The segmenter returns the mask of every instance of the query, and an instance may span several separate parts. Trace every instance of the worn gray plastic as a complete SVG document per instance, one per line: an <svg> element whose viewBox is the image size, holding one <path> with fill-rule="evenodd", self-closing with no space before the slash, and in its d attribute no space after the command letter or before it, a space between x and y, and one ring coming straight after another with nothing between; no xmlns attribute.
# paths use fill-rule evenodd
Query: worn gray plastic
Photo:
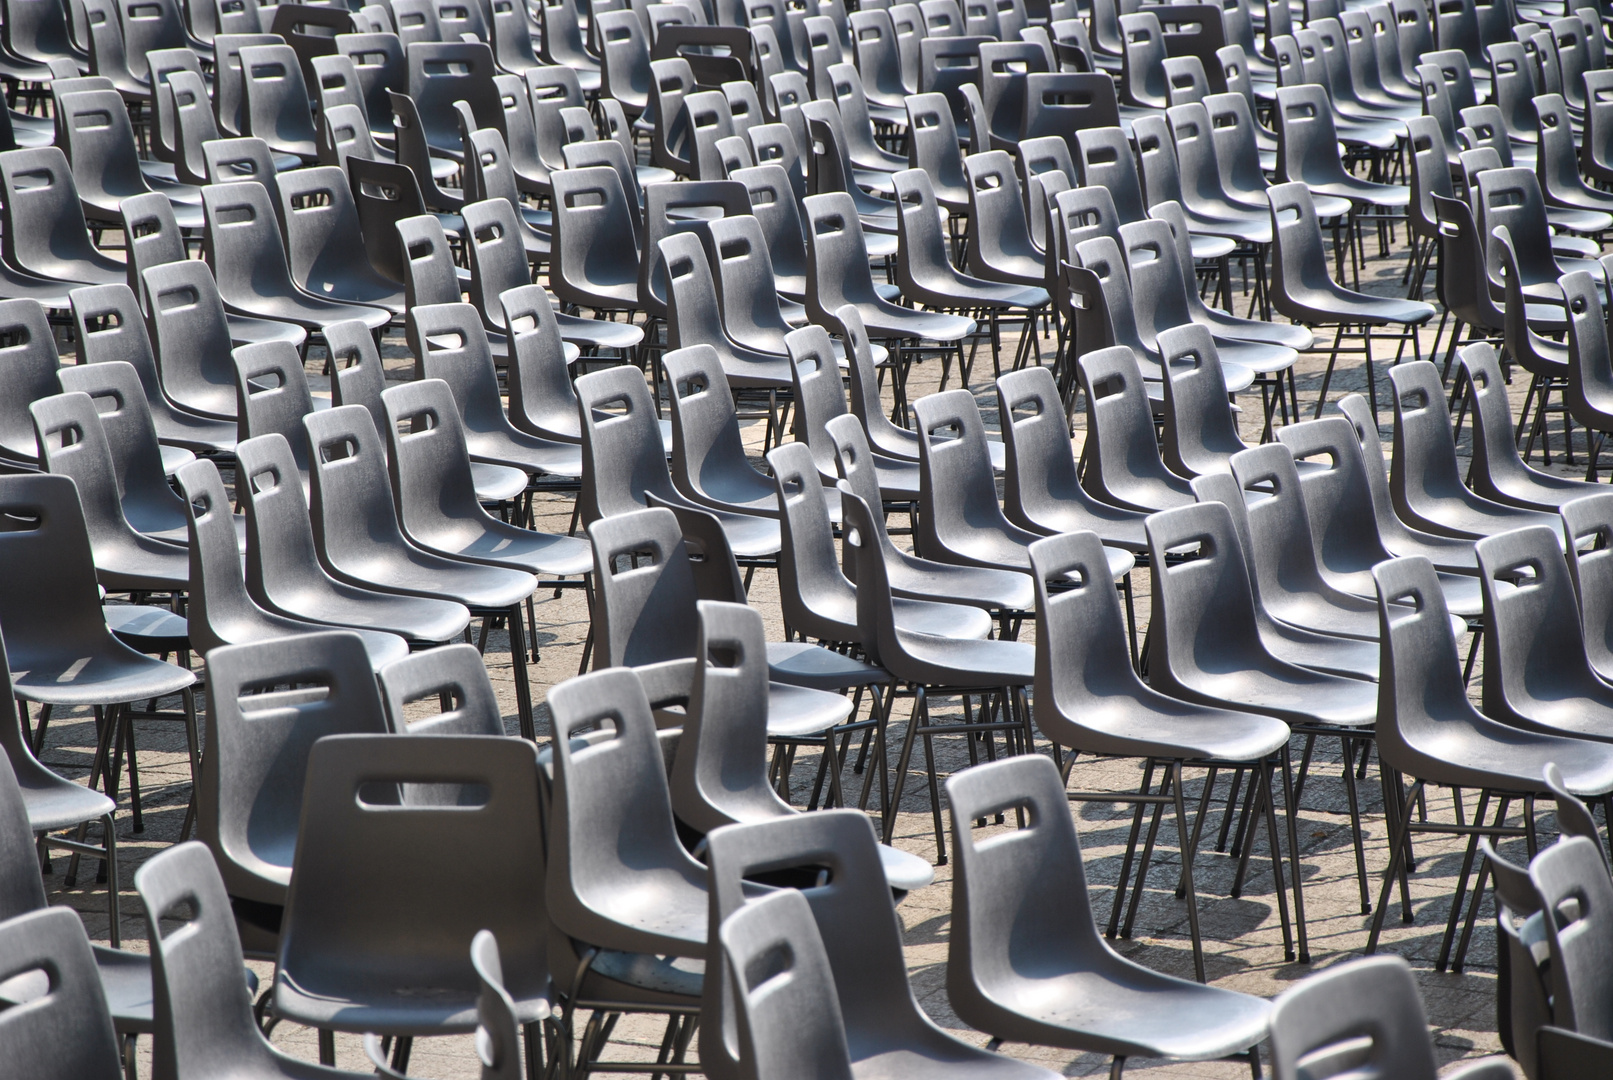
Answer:
<svg viewBox="0 0 1613 1080"><path fill-rule="evenodd" d="M953 885L954 928L949 947L947 978L949 1000L970 1025L999 1037L1113 1055L1203 1060L1244 1054L1265 1037L1271 1006L1262 999L1158 974L1117 955L1099 936L1089 908L1079 844L1058 770L1045 756L1027 755L981 765L953 775L946 783L959 862ZM979 843L972 833L971 820L1027 807L1027 824L992 844ZM1029 967L1007 961L1011 954L1033 942L1037 961Z"/></svg>
<svg viewBox="0 0 1613 1080"><path fill-rule="evenodd" d="M1169 472L1160 457L1142 372L1135 353L1128 346L1120 345L1091 352L1079 357L1078 364L1087 413L1087 435L1082 452L1081 485L1094 499L1130 510L1147 513L1192 502L1192 492L1185 479Z"/></svg>
<svg viewBox="0 0 1613 1080"><path fill-rule="evenodd" d="M303 291L332 300L378 306L400 315L404 306L403 290L377 272L366 254L359 216L346 175L337 167L318 167L288 171L276 181L292 281Z"/></svg>
<svg viewBox="0 0 1613 1080"><path fill-rule="evenodd" d="M62 150L52 146L0 153L0 181L5 187L5 201L0 216L4 231L0 239L0 252L10 267L49 282L74 282L82 284L107 284L125 280L124 265L105 256L92 244L70 166ZM27 280L23 291L7 290L12 295L48 295L48 289L27 290Z"/></svg>
<svg viewBox="0 0 1613 1080"><path fill-rule="evenodd" d="M665 353L661 358L670 391L673 435L672 478L678 490L696 503L726 512L779 516L779 503L771 481L749 464L741 438L729 382L717 350L704 344Z"/></svg>
<svg viewBox="0 0 1613 1080"><path fill-rule="evenodd" d="M120 1076L120 1040L114 1029L85 930L71 909L53 908L20 915L0 926L0 980L24 979L31 986L36 976L47 982L48 992L28 1007L13 1007L0 1016L0 1035L8 1046L8 1066L44 1080L115 1080Z"/></svg>

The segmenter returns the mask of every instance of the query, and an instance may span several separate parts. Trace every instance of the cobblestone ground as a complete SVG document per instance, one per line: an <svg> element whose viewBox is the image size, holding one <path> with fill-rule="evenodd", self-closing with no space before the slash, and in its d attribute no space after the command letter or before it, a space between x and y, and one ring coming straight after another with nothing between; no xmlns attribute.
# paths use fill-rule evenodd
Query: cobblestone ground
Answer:
<svg viewBox="0 0 1613 1080"><path fill-rule="evenodd" d="M1210 849L1224 810L1227 782L1219 783L1196 870L1207 968L1215 985L1272 996L1311 973L1361 954L1371 917L1362 915L1337 747L1319 744L1298 819L1312 963L1285 961L1269 865L1256 862L1240 899L1228 896L1236 861ZM1465 843L1433 835L1420 840L1411 889L1414 919L1402 925L1397 906L1389 913L1382 948L1406 957L1417 971L1442 1063L1497 1052L1493 910L1487 898L1463 973L1437 973L1434 965ZM191 788L179 725L144 722L137 725L145 831L134 834L126 805L119 810L124 948L146 949L146 930L131 883L140 862L177 839ZM900 905L910 974L919 1002L940 1025L977 1044L987 1040L954 1017L943 986L950 921L951 866L940 866L933 885L910 894ZM1167 820L1130 939L1115 942L1122 953L1159 970L1192 977L1186 906L1173 895L1179 867L1173 830ZM534 672L535 698L540 704L548 687L576 673L587 628L587 608L577 592L540 594L536 610L541 662ZM1131 820L1128 806L1088 802L1074 807L1096 917L1106 922ZM48 765L80 780L88 773L94 728L87 714L54 718L44 756ZM934 861L936 851L920 758L897 816L894 844ZM426 1077L475 1077L479 1072L469 1037L417 1042L409 1072ZM65 858L58 858L46 881L52 902L76 907L96 941L107 940L106 896L87 873L74 890L64 887ZM1375 767L1362 787L1366 862L1374 900L1387 862L1387 843ZM1141 771L1135 761L1081 758L1073 769L1071 789L1124 792L1136 789ZM659 1020L628 1017L617 1028L610 1056L652 1059L662 1037ZM1075 1076L1107 1070L1107 1058L1009 1043L1003 1051ZM516 733L514 690L505 635L493 632L486 657L512 735ZM1161 1064L1137 1060L1128 1069L1173 1078L1243 1076L1248 1066L1236 1063ZM1363 289L1403 296L1404 259L1372 258L1361 272ZM762 570L751 587L750 601L765 614L774 638L782 634L775 576ZM1312 409L1327 357L1307 355L1298 367L1301 408ZM294 1055L317 1058L313 1031L281 1023L273 1041ZM1340 362L1328 400L1367 386L1358 356ZM983 350L972 386L992 428L996 426L989 357ZM571 515L570 501L552 497L538 505L539 527L564 533ZM792 777L796 804L804 806L817 766L816 754L802 751ZM970 759L960 738L938 738L938 764L943 773L965 767ZM1383 373L1395 357L1392 343L1374 343L1385 435L1391 418ZM411 367L400 334L385 343L390 377L408 379ZM352 1069L366 1068L358 1038L339 1036L338 1063ZM1259 396L1242 397L1244 437L1259 438ZM912 395L935 388L940 365L930 362L914 369ZM1149 585L1146 571L1136 573L1139 624L1146 628ZM1447 792L1429 797L1428 814L1447 821L1452 809ZM752 422L745 431L752 452L759 455L763 425ZM1520 372L1511 387L1515 415L1528 385ZM326 385L317 353L307 367L316 389ZM1556 835L1549 808L1541 812L1542 837ZM848 768L843 781L854 792L863 780ZM904 702L892 723L898 739L906 717ZM1199 795L1202 777L1191 777L1188 805ZM547 737L546 710L539 704L539 738ZM1432 327L1419 342L1425 357L1433 344ZM149 1046L142 1046L140 1069L149 1076ZM267 986L272 967L254 964ZM1576 474L1554 455L1554 471ZM936 704L942 711L958 709L956 699ZM1003 346L1004 357L1013 356L1013 336ZM1554 450L1561 452L1561 433L1554 427ZM1471 686L1476 701L1482 670Z"/></svg>

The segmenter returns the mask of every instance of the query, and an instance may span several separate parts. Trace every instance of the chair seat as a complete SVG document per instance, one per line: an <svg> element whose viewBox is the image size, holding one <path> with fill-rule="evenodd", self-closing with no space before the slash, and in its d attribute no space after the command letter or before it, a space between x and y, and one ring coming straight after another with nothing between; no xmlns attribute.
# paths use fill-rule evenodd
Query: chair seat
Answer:
<svg viewBox="0 0 1613 1080"><path fill-rule="evenodd" d="M1601 233L1613 227L1613 215L1599 210L1553 206L1547 206L1546 211L1548 223L1554 228L1570 232L1590 235ZM1517 162L1522 167L1523 162Z"/></svg>
<svg viewBox="0 0 1613 1080"><path fill-rule="evenodd" d="M160 443L184 448L195 453L226 454L233 453L237 439L237 424L209 418L186 412L165 401L154 404L151 410L154 428Z"/></svg>
<svg viewBox="0 0 1613 1080"><path fill-rule="evenodd" d="M94 790L61 777L41 766L21 769L17 777L30 827L36 833L48 832L96 820L114 812L115 804L110 798Z"/></svg>
<svg viewBox="0 0 1613 1080"><path fill-rule="evenodd" d="M1218 260L1231 254L1237 246L1234 241L1224 236L1196 233L1191 236L1191 248L1194 259L1200 261L1209 261Z"/></svg>
<svg viewBox="0 0 1613 1080"><path fill-rule="evenodd" d="M597 319L586 319L557 312L556 317L562 339L583 346L603 349L624 350L636 347L644 339L643 329L637 325Z"/></svg>
<svg viewBox="0 0 1613 1080"><path fill-rule="evenodd" d="M587 541L575 537L551 535L519 528L496 521L468 536L432 537L437 543L425 545L451 557L515 567L537 575L564 577L584 575L594 570L592 548Z"/></svg>
<svg viewBox="0 0 1613 1080"><path fill-rule="evenodd" d="M1061 973L1035 970L1043 965L1029 963L1034 979L1016 972L996 986L992 1004L1013 1014L1004 1022L1023 1037L1034 1035L1037 1043L1118 1056L1207 1061L1237 1053L1263 1039L1272 1006L1263 999L1169 977L1114 956L1104 970Z"/></svg>
<svg viewBox="0 0 1613 1080"><path fill-rule="evenodd" d="M900 657L881 657L890 671L905 682L948 686L953 692L966 688L1028 687L1034 680L1035 648L1027 643L997 640L963 640L911 633L896 628L903 652Z"/></svg>
<svg viewBox="0 0 1613 1080"><path fill-rule="evenodd" d="M367 981L362 970L344 970L335 964L320 973L330 977L330 982L305 988L283 970L277 974L274 999L276 1014L290 1021L324 1029L394 1036L456 1034L476 1031L478 1016L476 1002L481 990L473 969L467 964L456 985L448 985L448 972L432 972L433 981L425 985L410 985L402 972L375 972ZM514 1002L516 1022L526 1024L546 1019L551 1011L547 987L505 986Z"/></svg>
<svg viewBox="0 0 1613 1080"><path fill-rule="evenodd" d="M259 318L231 313L227 316L232 344L236 346L271 341L286 341L299 349L307 338L308 332L303 326L293 322Z"/></svg>
<svg viewBox="0 0 1613 1080"><path fill-rule="evenodd" d="M1361 180L1346 174L1345 179L1312 185L1313 191L1349 200L1353 203L1365 203L1383 209L1404 209L1409 205L1410 191L1407 185L1382 184Z"/></svg>
<svg viewBox="0 0 1613 1080"><path fill-rule="evenodd" d="M348 320L360 320L372 331L392 321L393 313L383 308L327 300L310 295L288 296L271 295L246 298L236 296L225 298L226 307L234 313L256 318L297 324L309 330L317 330L325 324Z"/></svg>
<svg viewBox="0 0 1613 1080"><path fill-rule="evenodd" d="M127 604L102 605L109 628L118 639L142 654L160 654L189 649L188 623L186 618L169 610L151 606Z"/></svg>
<svg viewBox="0 0 1613 1080"><path fill-rule="evenodd" d="M977 325L973 319L961 316L929 312L919 312L898 308L888 304L876 307L859 303L858 308L870 336L884 340L913 338L944 343L956 342L975 332Z"/></svg>
<svg viewBox="0 0 1613 1080"><path fill-rule="evenodd" d="M1475 714L1469 724L1440 726L1452 728L1435 746L1404 745L1385 748L1385 741L1379 738L1380 753L1389 766L1418 778L1438 784L1533 793L1543 787L1542 774L1546 765L1555 761L1563 772L1564 785L1572 794L1597 797L1613 790L1613 747L1587 740L1537 734L1503 724Z"/></svg>
<svg viewBox="0 0 1613 1080"><path fill-rule="evenodd" d="M1284 670L1235 669L1211 673L1197 672L1198 682L1186 688L1189 699L1225 707L1242 707L1275 716L1292 724L1324 723L1352 727L1364 727L1373 724L1377 715L1378 689L1373 683Z"/></svg>
<svg viewBox="0 0 1613 1080"><path fill-rule="evenodd" d="M465 433L468 452L473 459L571 479L579 478L583 472L580 446L543 440L518 431L479 432L467 429Z"/></svg>
<svg viewBox="0 0 1613 1080"><path fill-rule="evenodd" d="M852 716L853 706L851 699L837 693L774 681L769 682L767 731L770 738L798 738L819 735Z"/></svg>
<svg viewBox="0 0 1613 1080"><path fill-rule="evenodd" d="M171 477L175 471L194 460L196 456L192 450L182 447L171 445L160 445L161 465L165 476Z"/></svg>
<svg viewBox="0 0 1613 1080"><path fill-rule="evenodd" d="M1355 292L1329 281L1320 288L1309 289L1302 293L1291 293L1279 307L1290 306L1298 311L1292 315L1298 321L1316 324L1359 323L1377 326L1393 325L1416 326L1428 322L1436 312L1431 305L1420 301L1375 296Z"/></svg>
<svg viewBox="0 0 1613 1080"><path fill-rule="evenodd" d="M12 663L16 696L42 704L71 706L128 702L161 697L176 693L194 684L196 679L190 671L140 654L115 642L108 642L102 652L89 657L33 657L16 643L12 644Z"/></svg>
<svg viewBox="0 0 1613 1080"><path fill-rule="evenodd" d="M860 686L888 683L891 677L881 668L823 647L803 642L767 642L769 679L777 683L830 692L836 692Z"/></svg>
<svg viewBox="0 0 1613 1080"><path fill-rule="evenodd" d="M1272 717L1193 704L1141 689L1148 696L1140 700L1121 694L1088 701L1078 717L1064 719L1078 728L1079 736L1066 743L1070 736L1061 732L1060 743L1078 751L1132 757L1166 757L1219 762L1259 762L1289 742L1292 734L1287 724Z"/></svg>
<svg viewBox="0 0 1613 1080"><path fill-rule="evenodd" d="M1294 348L1270 343L1235 340L1228 340L1217 337L1218 354L1223 362L1236 364L1262 375L1288 370L1297 363L1299 356Z"/></svg>
<svg viewBox="0 0 1613 1080"><path fill-rule="evenodd" d="M497 610L511 607L533 593L537 583L531 574L502 568L461 563L412 549L408 551L390 551L379 557L340 566L341 577L360 587L407 594L455 600L475 610Z"/></svg>
<svg viewBox="0 0 1613 1080"><path fill-rule="evenodd" d="M1301 325L1245 319L1223 312L1218 309L1205 307L1202 316L1196 315L1194 320L1209 329L1217 341L1232 340L1263 342L1296 350L1309 349L1314 343L1314 336L1309 329Z"/></svg>
<svg viewBox="0 0 1613 1080"><path fill-rule="evenodd" d="M525 491L529 483L528 474L523 470L501 465L472 461L471 466L472 480L478 501L484 503L495 503L508 501L517 497Z"/></svg>
<svg viewBox="0 0 1613 1080"><path fill-rule="evenodd" d="M989 610L1028 611L1034 607L1034 584L1028 574L990 568L926 562L898 552L895 559L887 558L886 565L894 595L966 604Z"/></svg>
<svg viewBox="0 0 1613 1080"><path fill-rule="evenodd" d="M1380 670L1381 650L1378 643L1328 635L1288 625L1267 617L1260 622L1261 640L1268 652L1287 663L1325 674L1376 681Z"/></svg>
<svg viewBox="0 0 1613 1080"><path fill-rule="evenodd" d="M1107 548L1117 548L1133 553L1147 552L1148 548L1143 522L1145 514L1111 506L1089 499L1086 505L1067 500L1039 505L1030 524L1036 531L1054 535L1067 532L1093 531Z"/></svg>

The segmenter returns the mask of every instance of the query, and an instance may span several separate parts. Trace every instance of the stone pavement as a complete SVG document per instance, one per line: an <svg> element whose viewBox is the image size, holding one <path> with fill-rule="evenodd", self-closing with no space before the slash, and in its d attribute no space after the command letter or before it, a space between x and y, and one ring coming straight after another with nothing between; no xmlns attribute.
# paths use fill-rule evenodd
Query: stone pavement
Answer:
<svg viewBox="0 0 1613 1080"><path fill-rule="evenodd" d="M1361 954L1370 918L1361 913L1336 747L1319 745L1298 821L1312 963L1285 961L1263 838L1242 897L1228 897L1235 860L1210 850L1225 806L1226 779L1219 783L1196 869L1207 967L1215 985L1271 997L1312 972ZM1493 909L1487 898L1463 973L1435 973L1433 966L1464 844L1454 838L1426 837L1418 843L1418 865L1411 884L1416 918L1405 926L1392 908L1381 947L1410 959L1419 978L1442 1063L1500 1051L1495 1029ZM142 722L138 727L145 830L131 834L126 805L119 814L125 948L145 949L145 926L131 879L140 862L176 839L189 794L182 735L177 726ZM944 989L952 867L940 866L933 885L909 895L898 908L906 930L906 953L915 993L937 1023L979 1044L987 1037L964 1028L951 1012ZM1173 896L1178 864L1173 824L1165 821L1132 938L1115 943L1123 953L1153 968L1192 977L1185 904ZM1084 849L1093 914L1106 921L1130 822L1129 806L1089 802L1072 807ZM588 620L583 599L570 591L558 599L541 592L536 609L542 658L534 673L535 698L576 671ZM86 774L94 742L88 715L55 717L44 757L53 768L80 779ZM479 1072L469 1037L417 1042L410 1072L425 1077L475 1077ZM912 773L897 821L895 844L934 860L928 800L921 765ZM64 858L58 858L46 882L52 902L70 904L82 913L92 938L106 941L105 895L85 874L76 890L63 887ZM1375 770L1362 787L1367 867L1374 901L1387 860L1387 845ZM1127 792L1139 783L1138 762L1084 757L1073 767L1072 788ZM1109 1064L1098 1056L1010 1044L1003 1051L1073 1075L1101 1074ZM662 1033L654 1018L630 1018L619 1025L610 1055L652 1058ZM1167 1065L1137 1060L1127 1070L1174 1078L1243 1076L1247 1065L1229 1062ZM504 634L494 632L487 659L512 734L516 732L513 688ZM1374 259L1363 274L1363 286L1388 295L1404 295L1399 280L1405 262ZM771 636L782 635L775 576L759 571L749 597L769 620ZM313 1032L282 1023L274 1032L274 1043L301 1057L316 1058ZM975 370L975 391L992 430L996 425L989 356L982 354ZM1326 355L1303 358L1299 382L1302 408L1312 408ZM539 504L540 527L563 533L569 524L570 502L552 497ZM1341 361L1329 397L1366 387L1359 357ZM817 769L817 755L803 750L793 772L795 802L801 806ZM939 738L939 766L945 773L968 765L967 750L957 737ZM338 1037L338 1064L367 1072L358 1038ZM400 337L386 346L391 377L408 378L410 365ZM930 361L915 370L912 395L933 389L940 366ZM1245 437L1258 438L1258 395L1242 398ZM1378 384L1388 433L1386 370L1394 351L1380 343ZM1146 570L1137 572L1138 618L1146 628L1149 586ZM1428 812L1448 820L1451 799L1445 792L1430 795ZM1521 403L1527 378L1520 373L1511 388L1515 414ZM753 453L760 449L761 425L754 422L745 432ZM899 739L907 708L904 701L893 719L893 736ZM1542 810L1542 837L1556 834L1548 806ZM1197 798L1203 778L1191 776L1188 805ZM846 770L847 792L859 790L862 779ZM317 387L322 360L316 355L308 369ZM150 1076L149 1046L142 1046L140 1068ZM539 706L540 739L546 731L546 710ZM1503 845L1521 860L1521 841ZM254 964L267 985L272 967ZM1014 355L1011 335L1003 346L1005 356ZM931 706L957 709L956 699Z"/></svg>

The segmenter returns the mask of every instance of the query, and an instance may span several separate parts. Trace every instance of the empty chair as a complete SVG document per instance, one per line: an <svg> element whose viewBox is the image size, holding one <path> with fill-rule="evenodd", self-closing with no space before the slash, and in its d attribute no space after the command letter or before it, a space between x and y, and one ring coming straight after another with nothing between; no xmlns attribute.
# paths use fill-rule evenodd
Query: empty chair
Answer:
<svg viewBox="0 0 1613 1080"><path fill-rule="evenodd" d="M269 434L278 434L286 439L293 452L301 485L307 490L309 469L307 440L302 429L302 418L314 410L314 403L301 360L294 349L284 342L272 342L238 348L232 354L236 373L238 437L240 441Z"/></svg>
<svg viewBox="0 0 1613 1080"><path fill-rule="evenodd" d="M57 99L67 150L82 211L100 225L121 225L120 200L151 191L151 185L140 169L134 135L121 97L113 90L63 94ZM175 216L185 228L198 229L202 222L196 189L167 185L160 190L174 203Z"/></svg>
<svg viewBox="0 0 1613 1080"><path fill-rule="evenodd" d="M1553 517L1538 511L1495 503L1476 494L1462 484L1449 414L1437 369L1427 361L1393 367L1390 374L1395 393L1394 451L1389 479L1397 515L1412 526L1439 535L1473 539L1533 524L1558 527Z"/></svg>
<svg viewBox="0 0 1613 1080"><path fill-rule="evenodd" d="M229 357L232 347L231 326L211 270L202 260L185 259L150 267L143 273L149 307L148 325L163 390L178 407L211 420L236 420L235 376Z"/></svg>
<svg viewBox="0 0 1613 1080"><path fill-rule="evenodd" d="M501 860L487 873L468 878L448 870L468 857L513 849L537 852L543 845L536 749L524 740L488 736L361 734L321 739L309 752L293 877L295 884L285 909L274 996L276 1014L311 1027L403 1037L474 1031L481 984L469 960L469 941L481 930L492 929L502 941L503 973L521 1025L538 1025L550 1015L553 994L546 957L547 919L532 918L532 899L544 889L544 865L540 858ZM395 798L363 798L378 770L394 788ZM399 995L399 985L430 986L431 994ZM408 860L385 857L401 845L411 851Z"/></svg>
<svg viewBox="0 0 1613 1080"><path fill-rule="evenodd" d="M253 601L272 613L308 622L393 633L417 643L438 643L452 640L463 632L471 616L462 604L442 599L404 596L359 588L330 577L319 564L302 485L291 480L297 468L288 440L278 433L242 441L237 450L241 480L237 487L245 518L248 540L245 568L246 588Z"/></svg>
<svg viewBox="0 0 1613 1080"><path fill-rule="evenodd" d="M0 1020L0 1033L10 1049L9 1060L30 1075L53 1080L79 1076L89 1080L116 1080L120 1075L120 1040L114 1028L84 925L69 908L43 908L0 923L0 976L9 984L40 993L24 1007L11 1007ZM35 984L35 976L45 983L42 988Z"/></svg>
<svg viewBox="0 0 1613 1080"><path fill-rule="evenodd" d="M359 318L374 329L383 326L393 318L390 310L323 298L299 289L292 280L278 228L277 215L262 183L213 184L203 189L203 202L208 222L203 241L204 255L217 280L218 292L226 305L242 314L293 323L316 333L324 323Z"/></svg>
<svg viewBox="0 0 1613 1080"><path fill-rule="evenodd" d="M1089 908L1079 844L1057 768L1039 754L980 765L953 775L947 783L959 863L954 880L954 908L960 924L950 940L948 960L948 996L972 1026L1004 1038L1113 1055L1116 1075L1131 1056L1201 1060L1235 1056L1254 1061L1271 1011L1266 1000L1164 976L1121 957L1100 940ZM1024 826L990 842L977 840L969 822L1017 807L1030 809ZM1032 969L1005 962L1013 949L1032 946L1039 961ZM1050 873L1064 879L1056 891L1040 887ZM1067 898L1078 897L1073 914Z"/></svg>
<svg viewBox="0 0 1613 1080"><path fill-rule="evenodd" d="M91 242L69 164L62 151L53 146L29 150L14 150L0 153L0 183L4 183L5 199L0 218L3 227L0 248L6 263L25 274L51 281L84 284L110 284L126 279L123 265L100 253ZM8 290L11 295L28 296L30 292Z"/></svg>
<svg viewBox="0 0 1613 1080"><path fill-rule="evenodd" d="M366 253L358 214L347 176L337 167L296 169L276 177L280 216L284 231L291 281L302 291L324 299L382 307L396 315L403 313L404 301L403 290L376 271Z"/></svg>
<svg viewBox="0 0 1613 1080"><path fill-rule="evenodd" d="M148 860L135 875L135 886L141 895L152 956L154 1011L157 1018L153 1051L154 1061L179 1072L207 1067L221 1054L241 1076L315 1080L356 1080L361 1075L313 1065L275 1049L253 1019L251 990L241 976L242 936L228 916L242 910L239 900L234 902L207 846L193 841L172 847ZM163 932L162 920L187 913L183 928ZM297 801L289 809L293 822L301 793L300 774L296 787Z"/></svg>
<svg viewBox="0 0 1613 1080"><path fill-rule="evenodd" d="M1275 999L1270 1017L1272 1068L1276 1080L1296 1080L1309 1074L1305 1063L1346 1059L1360 1062L1359 1068L1375 1069L1393 1062L1393 1068L1409 1080L1434 1080L1438 1071L1420 991L1408 964L1397 956L1383 956L1352 961L1310 976ZM1512 1072L1511 1064L1500 1058L1484 1058L1443 1074L1452 1080L1501 1080Z"/></svg>
<svg viewBox="0 0 1613 1080"><path fill-rule="evenodd" d="M729 383L717 352L707 344L665 352L662 359L671 393L673 435L672 478L679 491L698 504L730 513L749 513L775 517L780 513L773 484L747 462Z"/></svg>
<svg viewBox="0 0 1613 1080"><path fill-rule="evenodd" d="M240 50L243 97L241 134L263 139L275 153L297 156L307 163L317 160L316 134L308 105L309 96L296 52L289 44L247 46Z"/></svg>
<svg viewBox="0 0 1613 1080"><path fill-rule="evenodd" d="M1187 480L1168 471L1160 457L1142 374L1133 351L1124 345L1089 352L1077 360L1082 388L1085 392L1088 433L1082 449L1081 485L1094 500L1142 513L1191 504L1193 496Z"/></svg>
<svg viewBox="0 0 1613 1080"><path fill-rule="evenodd" d="M1171 471L1187 478L1229 470L1230 457L1248 448L1238 432L1216 346L1208 329L1201 324L1190 323L1159 332L1164 378L1162 382L1165 420L1161 442L1161 457Z"/></svg>
<svg viewBox="0 0 1613 1080"><path fill-rule="evenodd" d="M1287 725L1273 718L1189 704L1153 691L1141 681L1124 649L1125 634L1120 608L1112 590L1090 573L1104 556L1091 533L1073 533L1038 542L1031 550L1038 594L1037 695L1042 704L1037 726L1059 747L1078 753L1108 753L1145 758L1148 779L1156 763L1172 774L1179 788L1184 765L1209 761L1209 784L1219 763L1236 761L1256 770L1266 788L1267 825L1280 908L1287 919L1271 789L1273 764L1282 768L1286 805L1293 806L1286 745L1290 737ZM1110 936L1117 931L1128 881L1124 875L1111 905ZM1190 850L1185 815L1178 819L1178 838L1185 851ZM1195 972L1202 977L1202 946L1194 936ZM1190 926L1196 931L1196 897L1188 893ZM1288 815L1290 853L1295 852L1294 815ZM1300 931L1300 951L1308 951L1304 930ZM1128 845L1127 874L1133 845ZM1139 877L1146 878L1146 858ZM1123 933L1130 937L1130 919Z"/></svg>
<svg viewBox="0 0 1613 1080"><path fill-rule="evenodd" d="M1613 757L1605 744L1529 732L1486 718L1468 700L1442 596L1428 560L1413 556L1375 566L1384 644L1383 711L1376 734L1382 769L1392 770L1388 791L1391 856L1366 950L1373 953L1396 879L1402 886L1402 919L1410 916L1406 869L1409 833L1448 828L1411 812L1428 783L1474 789L1487 807L1486 795L1534 793L1543 787L1542 769L1550 760L1562 767L1570 792L1601 798L1613 789ZM1444 966L1460 915L1468 874L1459 877L1438 962ZM1503 817L1498 813L1494 823L1486 823L1482 814L1456 829L1469 834L1507 835ZM1413 781L1408 798L1401 798L1403 777Z"/></svg>

